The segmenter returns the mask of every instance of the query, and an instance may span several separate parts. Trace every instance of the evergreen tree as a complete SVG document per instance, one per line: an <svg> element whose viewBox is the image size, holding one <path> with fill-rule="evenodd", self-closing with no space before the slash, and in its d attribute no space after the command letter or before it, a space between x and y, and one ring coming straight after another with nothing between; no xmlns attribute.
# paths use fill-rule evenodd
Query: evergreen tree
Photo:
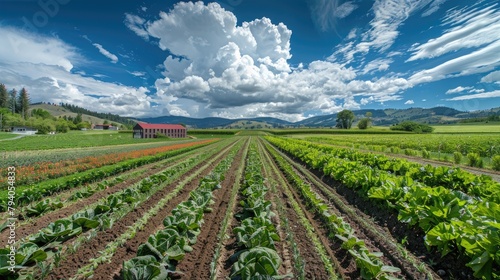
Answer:
<svg viewBox="0 0 500 280"><path fill-rule="evenodd" d="M0 83L0 108L8 108L9 106L8 101L9 103L9 98L7 89L6 89L5 85Z"/></svg>
<svg viewBox="0 0 500 280"><path fill-rule="evenodd" d="M9 110L10 108L12 113L16 113L17 111L17 100L16 95L17 97L17 93L16 89L13 89L10 91Z"/></svg>
<svg viewBox="0 0 500 280"><path fill-rule="evenodd" d="M80 113L79 112L73 121L74 124L77 124L82 122L83 121L82 118L82 114Z"/></svg>
<svg viewBox="0 0 500 280"><path fill-rule="evenodd" d="M28 113L30 102L29 94L25 88L22 88L22 91L21 89L18 102L19 108L19 113L25 118L23 119L28 119L29 115Z"/></svg>

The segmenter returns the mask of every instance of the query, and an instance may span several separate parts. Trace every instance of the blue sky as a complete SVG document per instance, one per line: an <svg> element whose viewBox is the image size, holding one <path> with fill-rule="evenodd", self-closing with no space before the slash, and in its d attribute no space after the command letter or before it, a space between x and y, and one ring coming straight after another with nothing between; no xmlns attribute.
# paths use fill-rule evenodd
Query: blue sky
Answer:
<svg viewBox="0 0 500 280"><path fill-rule="evenodd" d="M468 111L500 107L500 5L498 1L422 0L329 1L325 0L232 0L189 2L165 0L132 1L60 0L0 0L0 79L9 89L27 87L33 101L67 102L97 111L137 117L172 115L199 117L217 116L230 118L268 116L294 121L315 115L335 113L343 109L377 109L446 106Z"/></svg>

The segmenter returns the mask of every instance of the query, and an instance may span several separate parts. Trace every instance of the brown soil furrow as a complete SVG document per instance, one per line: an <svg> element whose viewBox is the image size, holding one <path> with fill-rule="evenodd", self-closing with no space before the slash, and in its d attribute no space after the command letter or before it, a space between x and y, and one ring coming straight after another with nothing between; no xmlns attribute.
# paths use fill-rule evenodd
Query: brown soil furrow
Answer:
<svg viewBox="0 0 500 280"><path fill-rule="evenodd" d="M330 258L333 261L337 259L340 263L344 256L337 256L334 251L329 248L334 245L327 238L328 234L324 231L314 217L309 213L299 197L294 191L293 187L290 186L282 172L275 173L279 170L275 162L270 159L270 156L266 150L266 155L267 159L265 164L275 167L269 175L271 180L277 182L277 191L280 192L275 194L276 198L283 201L290 228L293 232L297 244L299 248L300 255L305 263L304 271L305 279L330 279L330 277L325 269L324 263L315 248L315 245L309 237L306 229L300 220L300 218L293 208L289 201L291 199L296 200L300 205L302 210L306 215L309 221L314 228L317 235ZM338 272L343 275L353 270L351 263L344 265L347 269L343 271ZM283 189L286 186L294 194L295 198L289 198Z"/></svg>
<svg viewBox="0 0 500 280"><path fill-rule="evenodd" d="M67 207L64 207L48 213L39 217L34 218L28 223L16 228L16 238L23 238L35 233L44 228L50 223L58 219L65 218L77 212L87 206L96 202L101 199L121 190L125 189L147 177L159 172L179 162L179 160L177 160L160 167L157 166L158 162L150 164L144 167L151 169L137 177L128 179L104 190L95 193L87 198L81 199ZM8 231L5 231L0 234L0 246L4 246L7 240Z"/></svg>
<svg viewBox="0 0 500 280"><path fill-rule="evenodd" d="M335 194L341 199L342 203L353 210L358 218L370 224L370 228L358 226L368 237L371 241L379 246L387 257L393 262L404 271L409 279L419 279L428 278L419 271L395 248L396 244L405 244L404 246L410 256L417 264L425 265L427 269L432 275L433 279L473 279L472 270L466 266L467 261L462 257L458 256L458 252L453 252L442 258L437 250L428 251L425 245L424 239L425 233L420 229L415 227L411 227L399 221L397 211L383 207L373 201L367 200L363 198L355 191L346 187L340 182L336 181L329 177L324 175L322 171L307 168L310 173L319 181L326 185ZM301 166L308 166L303 162L291 156L289 157L295 161ZM375 229L378 233L370 232L371 229ZM352 215L348 219L356 220ZM385 240L379 237L380 235L385 236ZM441 270L439 276L437 272Z"/></svg>
<svg viewBox="0 0 500 280"><path fill-rule="evenodd" d="M332 200L327 197L325 193L312 182L306 178L307 177L298 170L294 168L295 172L310 186L312 190L318 194L325 203L329 204L331 212L341 218L353 228L357 238L364 241L366 246L370 252L381 252L385 254L381 259L385 265L389 265L399 267L406 274L404 278L411 279L424 279L426 275L417 271L415 267L410 263L400 254L395 246L390 246L387 241L380 238L381 233L387 236L387 232L383 229L379 229L379 234L374 233L372 230L376 230L377 226L373 223L370 228L360 225L357 219L338 209ZM367 222L369 222L368 216L363 218ZM349 254L346 250L344 254Z"/></svg>
<svg viewBox="0 0 500 280"><path fill-rule="evenodd" d="M230 148L226 148L215 156L202 162L192 169L200 172L185 185L183 189L153 217L150 219L141 231L137 231L136 235L116 251L109 263L102 264L95 270L93 279L111 279L118 277L123 261L128 260L136 256L137 250L140 244L144 243L153 232L162 224L165 217L169 215L175 206L187 199L190 191L194 190L198 186L200 179L209 174L217 164L228 152ZM75 275L78 269L87 264L89 259L94 258L99 256L99 251L104 249L107 243L114 240L124 232L165 196L169 193L179 184L191 176L193 172L188 172L171 184L158 192L132 212L128 213L125 217L116 222L112 228L103 232L99 232L96 237L83 247L79 248L76 253L71 255L56 268L51 272L50 279L68 279Z"/></svg>
<svg viewBox="0 0 500 280"><path fill-rule="evenodd" d="M228 209L231 195L231 189L235 184L238 175L237 173L243 161L244 150L248 149L248 139L244 146L237 154L230 169L226 174L226 179L221 183L222 188L214 192L214 199L216 202L212 207L214 211L205 215L204 220L205 222L196 243L193 247L193 251L186 255L185 259L180 262L176 268L177 271L184 273L180 279L210 279L210 268L218 241L217 234L222 225L224 215Z"/></svg>

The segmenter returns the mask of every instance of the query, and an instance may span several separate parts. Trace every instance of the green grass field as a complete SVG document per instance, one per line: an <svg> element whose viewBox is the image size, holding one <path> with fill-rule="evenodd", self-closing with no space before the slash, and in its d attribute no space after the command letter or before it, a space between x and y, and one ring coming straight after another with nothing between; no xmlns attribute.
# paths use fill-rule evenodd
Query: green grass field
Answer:
<svg viewBox="0 0 500 280"><path fill-rule="evenodd" d="M10 133L4 132L0 132L0 140L9 139L16 137L17 135Z"/></svg>
<svg viewBox="0 0 500 280"><path fill-rule="evenodd" d="M40 135L26 136L19 139L1 142L1 151L15 151L38 150L73 148L89 147L115 145L120 145L144 143L154 142L177 141L181 139L168 139L164 138L152 139L136 139L132 138L132 133L119 133L116 131L71 131L66 133L51 135Z"/></svg>
<svg viewBox="0 0 500 280"><path fill-rule="evenodd" d="M435 129L433 133L500 133L500 123L491 123L487 124L483 123L478 124L476 123L465 124L449 125L439 125L433 126Z"/></svg>

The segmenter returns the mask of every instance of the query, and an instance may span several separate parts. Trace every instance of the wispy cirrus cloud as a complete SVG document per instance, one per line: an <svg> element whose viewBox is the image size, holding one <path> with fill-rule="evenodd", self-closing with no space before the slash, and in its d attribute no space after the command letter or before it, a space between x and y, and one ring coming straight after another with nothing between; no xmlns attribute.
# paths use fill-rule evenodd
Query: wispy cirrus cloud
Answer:
<svg viewBox="0 0 500 280"><path fill-rule="evenodd" d="M481 79L481 82L486 83L493 83L500 84L500 71L494 71L485 76Z"/></svg>
<svg viewBox="0 0 500 280"><path fill-rule="evenodd" d="M493 98L500 97L500 90L495 90L495 91L479 93L475 94L468 95L464 95L458 96L450 99L446 99L449 101L460 101L465 100L478 99Z"/></svg>
<svg viewBox="0 0 500 280"><path fill-rule="evenodd" d="M459 86L453 89L448 90L445 94L451 94L458 93L466 91L473 89L473 87L465 87Z"/></svg>
<svg viewBox="0 0 500 280"><path fill-rule="evenodd" d="M448 0L434 0L430 5L430 7L422 13L422 17L426 17L431 15L439 10L440 6L446 2Z"/></svg>
<svg viewBox="0 0 500 280"><path fill-rule="evenodd" d="M436 81L451 77L457 77L480 73L490 72L500 65L500 40L498 40L480 49L447 61L433 68L422 70L416 73L409 78L409 81L414 85L422 83Z"/></svg>
<svg viewBox="0 0 500 280"><path fill-rule="evenodd" d="M453 24L453 27L443 32L444 34L437 38L432 39L423 44L415 46L409 50L414 54L407 61L432 58L440 56L451 52L455 52L461 49L470 48L474 48L493 43L494 42L500 40L498 30L500 30L500 11L497 4L490 6L473 12L466 12L461 15L456 15L459 20L455 18L449 20L449 24ZM468 20L463 21L464 17Z"/></svg>
<svg viewBox="0 0 500 280"><path fill-rule="evenodd" d="M117 63L118 61L118 57L107 50L101 45L96 43L93 43L93 47L94 46L98 49L101 54L110 59L112 63Z"/></svg>
<svg viewBox="0 0 500 280"><path fill-rule="evenodd" d="M136 34L140 37L147 41L149 40L149 34L145 29L144 25L146 24L146 20L136 15L134 15L127 13L126 12L124 22L127 27Z"/></svg>
<svg viewBox="0 0 500 280"><path fill-rule="evenodd" d="M348 1L343 3L339 0L309 0L308 3L311 13L311 17L320 30L323 31L336 30L336 24L338 19L346 18L348 16L355 10L358 8L358 5L354 4L354 1Z"/></svg>

